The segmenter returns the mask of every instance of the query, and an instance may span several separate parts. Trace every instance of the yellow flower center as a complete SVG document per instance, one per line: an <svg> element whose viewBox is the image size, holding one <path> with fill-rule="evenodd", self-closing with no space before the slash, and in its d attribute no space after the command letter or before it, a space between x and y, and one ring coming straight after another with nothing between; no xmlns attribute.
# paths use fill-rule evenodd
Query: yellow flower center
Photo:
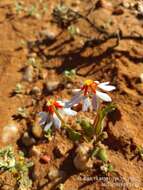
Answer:
<svg viewBox="0 0 143 190"><path fill-rule="evenodd" d="M89 79L84 81L84 85L85 85L89 86L93 84L94 81Z"/></svg>

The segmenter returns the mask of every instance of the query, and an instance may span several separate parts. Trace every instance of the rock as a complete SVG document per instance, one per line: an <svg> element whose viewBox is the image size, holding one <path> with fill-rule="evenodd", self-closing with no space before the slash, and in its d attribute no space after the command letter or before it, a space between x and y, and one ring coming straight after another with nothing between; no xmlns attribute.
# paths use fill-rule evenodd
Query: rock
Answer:
<svg viewBox="0 0 143 190"><path fill-rule="evenodd" d="M115 8L113 12L114 15L120 15L124 13L124 12L123 8L119 7L117 8Z"/></svg>
<svg viewBox="0 0 143 190"><path fill-rule="evenodd" d="M39 75L40 79L46 79L47 77L47 71L42 69L42 70L39 71Z"/></svg>
<svg viewBox="0 0 143 190"><path fill-rule="evenodd" d="M28 58L33 58L31 57L36 58L37 56L37 55L34 51L33 53L28 54Z"/></svg>
<svg viewBox="0 0 143 190"><path fill-rule="evenodd" d="M112 9L112 4L111 3L106 1L107 0L98 0L96 4L96 8L103 8L108 9Z"/></svg>
<svg viewBox="0 0 143 190"><path fill-rule="evenodd" d="M57 89L60 83L59 79L55 71L56 70L50 70L48 73L47 78L45 82L46 89L50 92L51 92L56 89Z"/></svg>
<svg viewBox="0 0 143 190"><path fill-rule="evenodd" d="M60 81L51 81L47 80L46 85L47 90L50 92L53 92L51 91L56 90L57 86L58 88L59 82Z"/></svg>
<svg viewBox="0 0 143 190"><path fill-rule="evenodd" d="M35 123L32 128L32 131L33 135L37 138L41 138L43 135L43 131L40 125L39 125Z"/></svg>
<svg viewBox="0 0 143 190"><path fill-rule="evenodd" d="M50 180L53 180L60 177L60 173L58 169L53 167L52 166L49 170L48 176Z"/></svg>
<svg viewBox="0 0 143 190"><path fill-rule="evenodd" d="M42 155L40 158L40 160L44 162L45 163L49 163L51 160L50 156L46 155Z"/></svg>
<svg viewBox="0 0 143 190"><path fill-rule="evenodd" d="M20 135L18 128L18 125L15 123L13 122L9 124L4 127L1 134L1 142L5 144L9 143L7 144L15 142L19 139Z"/></svg>
<svg viewBox="0 0 143 190"><path fill-rule="evenodd" d="M124 7L128 9L130 8L130 3L125 1L122 3L123 7Z"/></svg>
<svg viewBox="0 0 143 190"><path fill-rule="evenodd" d="M28 82L32 82L33 80L34 70L32 65L30 65L26 67L24 74L23 79Z"/></svg>
<svg viewBox="0 0 143 190"><path fill-rule="evenodd" d="M24 145L28 147L31 146L37 142L35 140L32 136L31 138L27 132L25 132L22 138L22 141Z"/></svg>
<svg viewBox="0 0 143 190"><path fill-rule="evenodd" d="M143 73L140 74L140 80L142 84L143 82Z"/></svg>
<svg viewBox="0 0 143 190"><path fill-rule="evenodd" d="M38 147L34 145L31 149L30 152L31 157L32 156L39 157L41 154L41 152L39 148L36 148Z"/></svg>
<svg viewBox="0 0 143 190"><path fill-rule="evenodd" d="M136 7L137 10L139 14L143 16L143 2L137 2Z"/></svg>
<svg viewBox="0 0 143 190"><path fill-rule="evenodd" d="M59 178L63 178L67 175L66 174L65 172L54 167L50 167L49 170L48 176L51 181L56 179Z"/></svg>
<svg viewBox="0 0 143 190"><path fill-rule="evenodd" d="M54 31L50 31L49 29L44 29L46 30L42 30L40 33L40 36L44 38L48 38L50 40L55 40L57 35L56 34Z"/></svg>
<svg viewBox="0 0 143 190"><path fill-rule="evenodd" d="M76 155L73 161L75 168L80 171L83 171L93 167L93 162L89 155L89 151L91 150L92 146L91 144L87 143L84 143L80 144L76 150Z"/></svg>
<svg viewBox="0 0 143 190"><path fill-rule="evenodd" d="M67 83L66 86L67 89L70 89L74 86L70 83Z"/></svg>
<svg viewBox="0 0 143 190"><path fill-rule="evenodd" d="M41 95L41 89L39 87L35 86L36 87L33 87L30 93L34 95Z"/></svg>

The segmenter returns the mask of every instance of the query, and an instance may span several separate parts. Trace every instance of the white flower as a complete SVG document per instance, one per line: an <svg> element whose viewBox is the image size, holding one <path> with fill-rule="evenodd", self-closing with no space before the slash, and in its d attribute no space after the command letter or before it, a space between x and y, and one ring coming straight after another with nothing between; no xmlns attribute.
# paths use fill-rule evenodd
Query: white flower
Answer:
<svg viewBox="0 0 143 190"><path fill-rule="evenodd" d="M70 108L65 108L65 103L64 103L60 101L56 101L52 99L49 99L47 103L44 108L44 111L39 113L40 119L40 123L38 123L42 126L44 126L44 130L47 131L53 124L56 128L60 128L62 123L63 122L64 122L63 118L62 117L63 115L67 115L74 116L78 113Z"/></svg>
<svg viewBox="0 0 143 190"><path fill-rule="evenodd" d="M109 85L109 82L107 82L99 83L99 81L87 80L86 80L81 88L82 89L76 89L76 94L70 101L66 103L66 107L71 107L82 102L82 111L87 111L90 106L92 105L94 110L97 110L99 106L100 101L111 102L112 100L110 96L105 92L108 92L113 91L115 88L115 86ZM92 101L89 99L92 98Z"/></svg>

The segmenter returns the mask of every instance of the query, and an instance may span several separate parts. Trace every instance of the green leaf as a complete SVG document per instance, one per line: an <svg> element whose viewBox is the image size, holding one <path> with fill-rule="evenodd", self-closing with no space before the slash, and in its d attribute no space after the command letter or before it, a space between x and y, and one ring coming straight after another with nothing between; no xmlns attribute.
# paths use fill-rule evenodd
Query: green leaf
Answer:
<svg viewBox="0 0 143 190"><path fill-rule="evenodd" d="M74 141L79 140L80 140L81 136L81 134L80 133L75 131L75 130L71 128L67 128L67 131L70 139Z"/></svg>
<svg viewBox="0 0 143 190"><path fill-rule="evenodd" d="M9 169L15 167L16 161L13 148L12 146L7 146L7 147L0 149L0 169L5 169L3 170Z"/></svg>
<svg viewBox="0 0 143 190"><path fill-rule="evenodd" d="M113 167L110 163L108 166L108 172L112 172L113 171Z"/></svg>
<svg viewBox="0 0 143 190"><path fill-rule="evenodd" d="M90 122L84 119L83 118L80 122L80 125L84 131L85 135L87 135L89 137L93 136L94 132L94 129Z"/></svg>
<svg viewBox="0 0 143 190"><path fill-rule="evenodd" d="M106 150L102 148L101 148L98 150L97 157L104 162L107 162L108 160L108 156Z"/></svg>
<svg viewBox="0 0 143 190"><path fill-rule="evenodd" d="M98 117L98 122L95 130L95 134L98 136L102 133L104 126L104 119L106 115L110 112L114 111L116 108L117 107L113 104L108 104L106 107L100 110L99 109L98 115L99 119Z"/></svg>
<svg viewBox="0 0 143 190"><path fill-rule="evenodd" d="M95 147L97 148L93 149L91 156L93 157L97 156L98 153L100 148L99 147Z"/></svg>

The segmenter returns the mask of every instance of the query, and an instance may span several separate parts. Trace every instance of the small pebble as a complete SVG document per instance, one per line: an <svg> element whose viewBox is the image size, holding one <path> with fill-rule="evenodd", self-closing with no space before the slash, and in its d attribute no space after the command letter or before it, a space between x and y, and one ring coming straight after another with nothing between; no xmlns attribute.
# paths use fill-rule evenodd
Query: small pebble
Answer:
<svg viewBox="0 0 143 190"><path fill-rule="evenodd" d="M20 136L18 128L18 125L12 122L12 123L9 124L4 127L1 134L1 142L3 143L7 143L5 144L15 142L19 139Z"/></svg>
<svg viewBox="0 0 143 190"><path fill-rule="evenodd" d="M42 79L46 79L47 77L47 71L45 70L40 70L39 75L40 78Z"/></svg>
<svg viewBox="0 0 143 190"><path fill-rule="evenodd" d="M40 157L40 160L44 162L45 163L49 163L51 160L50 156L46 155L44 155Z"/></svg>
<svg viewBox="0 0 143 190"><path fill-rule="evenodd" d="M35 137L37 138L41 138L43 134L43 130L42 130L41 126L35 123L32 128L32 132Z"/></svg>
<svg viewBox="0 0 143 190"><path fill-rule="evenodd" d="M103 8L108 9L112 9L112 4L111 3L106 1L107 0L98 0L96 4L96 8Z"/></svg>
<svg viewBox="0 0 143 190"><path fill-rule="evenodd" d="M66 177L66 173L63 171L53 167L50 167L49 171L48 176L50 180L54 180L58 178L65 178Z"/></svg>
<svg viewBox="0 0 143 190"><path fill-rule="evenodd" d="M32 65L30 65L26 67L24 74L23 79L28 82L32 82L33 80L34 70Z"/></svg>
<svg viewBox="0 0 143 190"><path fill-rule="evenodd" d="M36 146L33 146L30 151L30 155L32 156L39 157L41 154L40 148L39 150Z"/></svg>
<svg viewBox="0 0 143 190"><path fill-rule="evenodd" d="M31 93L31 94L36 95L41 95L41 89L38 87L36 86L32 88Z"/></svg>
<svg viewBox="0 0 143 190"><path fill-rule="evenodd" d="M143 82L143 73L140 74L140 80L142 84Z"/></svg>
<svg viewBox="0 0 143 190"><path fill-rule="evenodd" d="M138 2L137 5L137 9L139 13L139 14L143 16L143 2Z"/></svg>
<svg viewBox="0 0 143 190"><path fill-rule="evenodd" d="M67 83L66 86L67 89L70 89L74 86L70 83Z"/></svg>
<svg viewBox="0 0 143 190"><path fill-rule="evenodd" d="M116 15L120 15L124 13L124 10L120 7L115 9L114 8L113 14Z"/></svg>
<svg viewBox="0 0 143 190"><path fill-rule="evenodd" d="M50 180L53 180L59 177L60 177L60 173L59 170L53 167L52 166L49 170L48 176Z"/></svg>
<svg viewBox="0 0 143 190"><path fill-rule="evenodd" d="M122 3L123 7L128 8L126 9L130 8L130 3L125 1Z"/></svg>
<svg viewBox="0 0 143 190"><path fill-rule="evenodd" d="M43 30L40 32L41 37L44 37L45 39L45 37L49 39L50 40L55 40L56 38L56 33L47 29Z"/></svg>
<svg viewBox="0 0 143 190"><path fill-rule="evenodd" d="M57 88L59 84L59 81L48 81L47 79L46 86L47 90L50 92L51 92Z"/></svg>

